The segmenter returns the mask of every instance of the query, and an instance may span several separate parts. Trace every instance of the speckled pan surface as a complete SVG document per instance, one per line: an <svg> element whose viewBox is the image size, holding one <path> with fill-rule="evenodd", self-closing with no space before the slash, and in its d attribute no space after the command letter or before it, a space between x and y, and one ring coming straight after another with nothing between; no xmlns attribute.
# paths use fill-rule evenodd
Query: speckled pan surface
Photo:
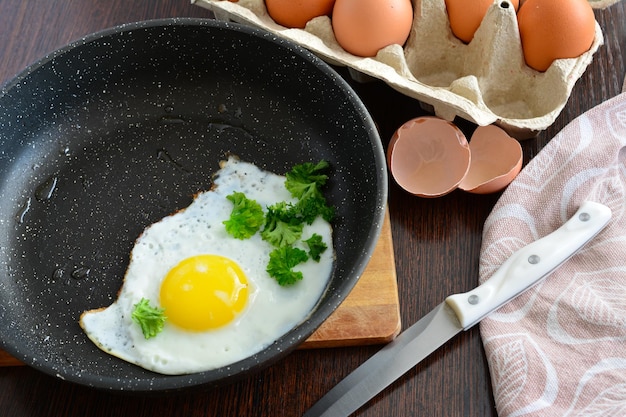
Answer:
<svg viewBox="0 0 626 417"><path fill-rule="evenodd" d="M131 391L173 390L200 385L208 386L239 378L281 358L313 332L347 295L368 261L379 234L387 197L387 177L382 147L372 119L352 90L333 70L309 52L268 32L212 20L172 19L127 25L89 36L40 60L3 87L0 93L0 262L0 344L11 354L46 373L75 382L105 389ZM334 240L337 258L329 289L307 321L260 354L226 368L185 376L160 376L104 354L89 341L77 325L81 311L109 305L120 288L133 242L146 226L191 203L193 194L211 186L211 174L229 151L274 172L284 173L295 163L325 159L331 163L333 173L326 194L338 210Z"/></svg>

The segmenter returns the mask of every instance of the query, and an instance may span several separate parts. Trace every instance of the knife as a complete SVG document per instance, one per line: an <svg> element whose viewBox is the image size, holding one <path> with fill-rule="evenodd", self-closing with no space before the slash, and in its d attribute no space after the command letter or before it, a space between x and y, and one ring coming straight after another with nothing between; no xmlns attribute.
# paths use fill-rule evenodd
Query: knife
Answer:
<svg viewBox="0 0 626 417"><path fill-rule="evenodd" d="M469 292L452 295L416 323L403 332L334 387L305 413L302 417L347 417L430 354L462 330L468 330L489 314L539 282L574 254L605 227L611 218L611 209L599 203L588 201L583 203L575 214L559 228L548 235L518 250L485 282Z"/></svg>

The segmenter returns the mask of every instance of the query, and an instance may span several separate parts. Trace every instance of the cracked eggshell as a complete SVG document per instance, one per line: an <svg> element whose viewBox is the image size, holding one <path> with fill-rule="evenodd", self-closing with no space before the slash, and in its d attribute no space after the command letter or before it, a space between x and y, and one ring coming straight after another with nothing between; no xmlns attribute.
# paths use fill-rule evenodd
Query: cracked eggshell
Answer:
<svg viewBox="0 0 626 417"><path fill-rule="evenodd" d="M521 169L523 160L523 153L520 143L508 135L505 131L494 125L479 126L474 132L470 140L469 146L471 154L471 160L468 173L458 186L461 190L476 194L486 194L500 191L510 184L519 173Z"/></svg>
<svg viewBox="0 0 626 417"><path fill-rule="evenodd" d="M468 172L470 164L470 149L466 138L462 131L452 123L439 118L426 116L413 119L408 121L398 128L391 139L388 147L387 156L388 167L396 182L405 190L412 194L423 197L438 197L447 194L456 189Z"/></svg>
<svg viewBox="0 0 626 417"><path fill-rule="evenodd" d="M451 33L444 0L412 0L414 14L411 32L405 45L394 44L383 48L373 57L358 57L347 52L338 44L334 36L330 17L323 16L310 20L303 29L289 29L274 22L268 14L263 0L241 0L234 2L223 0L191 0L196 4L213 11L217 18L260 27L278 36L291 40L315 53L330 64L347 66L357 79L373 77L382 80L398 91L419 101L421 106L441 118L451 121L457 116L482 126L495 123L517 139L531 138L551 125L566 104L573 87L591 61L594 53L603 42L602 31L596 21L594 44L579 58L558 60L544 73L530 69L524 62L515 10L502 0L494 1L470 43L465 44ZM605 6L608 0L596 1L590 3Z"/></svg>
<svg viewBox="0 0 626 417"><path fill-rule="evenodd" d="M486 194L500 191L510 184L519 173L522 167L523 155L521 144L496 125L480 126L475 130L469 142L459 128L452 123L439 118L426 116L409 120L397 129L390 141L387 152L387 161L388 167L396 183L406 191L417 196L430 198L443 196L458 188L464 191L476 194Z"/></svg>

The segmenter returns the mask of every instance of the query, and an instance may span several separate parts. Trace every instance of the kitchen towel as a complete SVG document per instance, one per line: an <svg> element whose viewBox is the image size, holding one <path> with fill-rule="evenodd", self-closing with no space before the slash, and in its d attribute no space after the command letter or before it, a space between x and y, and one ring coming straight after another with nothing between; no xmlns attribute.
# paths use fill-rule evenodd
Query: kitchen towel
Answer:
<svg viewBox="0 0 626 417"><path fill-rule="evenodd" d="M612 218L606 228L580 251L539 284L504 306L481 322L480 329L489 365L497 411L500 417L527 416L568 416L587 417L626 416L626 94L623 93L578 117L553 138L528 164L503 194L486 221L481 250L480 281L484 282L506 258L519 248L551 232L568 220L586 199L606 204L612 211Z"/></svg>

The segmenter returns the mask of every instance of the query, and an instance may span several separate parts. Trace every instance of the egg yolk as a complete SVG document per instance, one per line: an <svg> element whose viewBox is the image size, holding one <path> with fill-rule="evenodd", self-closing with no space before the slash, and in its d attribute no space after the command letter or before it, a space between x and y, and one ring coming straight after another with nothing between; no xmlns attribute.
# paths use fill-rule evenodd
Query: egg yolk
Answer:
<svg viewBox="0 0 626 417"><path fill-rule="evenodd" d="M160 294L160 304L164 309L169 322L190 331L204 331L220 327L232 321L244 308L248 299L248 282L244 273L236 263L225 257L217 255L199 255L185 259L169 271L161 285Z"/></svg>

